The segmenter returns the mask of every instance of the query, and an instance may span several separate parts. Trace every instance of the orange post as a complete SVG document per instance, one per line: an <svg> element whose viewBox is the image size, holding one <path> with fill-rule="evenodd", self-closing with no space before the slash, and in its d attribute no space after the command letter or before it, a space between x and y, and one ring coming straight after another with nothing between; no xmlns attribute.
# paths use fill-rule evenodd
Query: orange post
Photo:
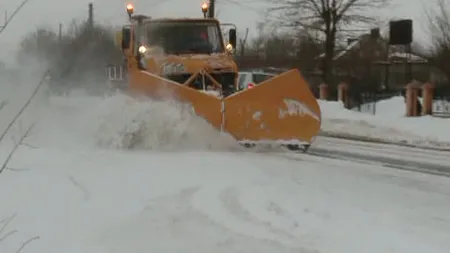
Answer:
<svg viewBox="0 0 450 253"><path fill-rule="evenodd" d="M434 92L434 85L430 83L425 83L422 87L423 104L422 111L422 115L431 115L432 113L432 107Z"/></svg>
<svg viewBox="0 0 450 253"><path fill-rule="evenodd" d="M322 100L327 100L328 98L328 89L329 89L328 85L323 83L319 85L319 98Z"/></svg>
<svg viewBox="0 0 450 253"><path fill-rule="evenodd" d="M418 102L418 92L420 88L420 84L416 82L412 82L406 86L406 115L407 117L411 117L418 116L419 114L417 106Z"/></svg>
<svg viewBox="0 0 450 253"><path fill-rule="evenodd" d="M338 86L338 101L342 101L344 105L345 108L347 108L349 107L348 94L348 84L346 83L340 83Z"/></svg>

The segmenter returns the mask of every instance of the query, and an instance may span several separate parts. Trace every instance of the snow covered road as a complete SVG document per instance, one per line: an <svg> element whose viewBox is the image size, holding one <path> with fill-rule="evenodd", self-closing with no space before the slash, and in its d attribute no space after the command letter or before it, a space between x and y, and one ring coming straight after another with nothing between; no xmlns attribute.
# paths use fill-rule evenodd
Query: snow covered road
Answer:
<svg viewBox="0 0 450 253"><path fill-rule="evenodd" d="M389 166L394 168L410 170L441 175L450 176L450 158L449 151L444 151L432 150L425 148L420 148L406 147L398 145L384 144L375 143L341 139L328 137L318 137L310 149L309 153L321 156L333 157L339 159L347 159L356 161L372 163Z"/></svg>
<svg viewBox="0 0 450 253"><path fill-rule="evenodd" d="M393 169L376 164L360 163L294 153L242 151L208 130L206 126L182 113L179 108L151 103L136 103L119 96L105 99L82 98L50 99L44 107L27 113L22 120L25 125L38 118L36 127L13 157L6 170L0 174L0 253L16 253L22 246L21 253L96 253L189 252L196 253L264 252L326 253L371 252L446 253L450 251L450 200L450 178ZM373 146L319 138L312 149L346 150L384 153L401 160L409 151L398 148ZM9 139L0 146L3 159L14 142ZM134 135L143 138L133 150L126 150ZM433 153L434 160L446 163L445 157ZM21 129L17 126L12 134L17 141ZM419 159L421 153L408 154Z"/></svg>
<svg viewBox="0 0 450 253"><path fill-rule="evenodd" d="M16 214L0 237L14 230L19 231L1 241L2 252L15 252L22 243L35 235L41 238L30 244L26 252L71 252L75 253L136 252L317 252L325 253L346 252L449 252L450 223L449 210L450 182L447 178L389 169L324 158L299 156L295 159L259 154L219 152L132 152L97 151L75 152L23 149L7 171L0 178L1 218Z"/></svg>

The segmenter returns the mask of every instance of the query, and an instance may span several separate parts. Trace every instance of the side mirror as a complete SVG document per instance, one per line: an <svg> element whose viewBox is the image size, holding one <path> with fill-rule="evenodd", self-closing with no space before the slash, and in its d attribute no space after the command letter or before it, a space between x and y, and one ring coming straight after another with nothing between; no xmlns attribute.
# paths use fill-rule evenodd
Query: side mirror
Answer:
<svg viewBox="0 0 450 253"><path fill-rule="evenodd" d="M121 46L124 51L124 49L128 49L130 48L131 36L131 31L130 27L123 27L122 30L122 42Z"/></svg>
<svg viewBox="0 0 450 253"><path fill-rule="evenodd" d="M228 40L230 44L231 44L233 48L236 48L236 30L234 29L230 29L229 32L229 40Z"/></svg>
<svg viewBox="0 0 450 253"><path fill-rule="evenodd" d="M121 48L122 38L122 31L116 31L115 36L115 42L114 40L115 45L117 48Z"/></svg>

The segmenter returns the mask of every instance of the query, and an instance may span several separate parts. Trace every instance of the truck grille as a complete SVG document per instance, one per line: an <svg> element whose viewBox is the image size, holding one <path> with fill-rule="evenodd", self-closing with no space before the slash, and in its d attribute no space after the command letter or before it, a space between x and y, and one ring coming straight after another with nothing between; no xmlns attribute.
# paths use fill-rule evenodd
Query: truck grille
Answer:
<svg viewBox="0 0 450 253"><path fill-rule="evenodd" d="M223 96L225 97L235 92L235 83L236 73L230 72L226 72L222 73L209 73L218 83L222 85L223 92ZM166 76L166 78L174 81L179 83L183 83L187 81L192 74L186 73L187 74L182 74L170 75ZM193 86L197 89L203 89L202 80L202 76L198 75L192 82ZM206 86L213 85L212 81L208 78L205 78L205 82Z"/></svg>

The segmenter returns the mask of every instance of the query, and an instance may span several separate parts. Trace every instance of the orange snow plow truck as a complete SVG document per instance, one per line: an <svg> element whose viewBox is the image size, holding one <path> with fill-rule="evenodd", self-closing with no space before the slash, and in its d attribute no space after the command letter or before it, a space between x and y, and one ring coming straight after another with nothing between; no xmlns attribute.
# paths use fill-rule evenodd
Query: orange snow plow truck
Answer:
<svg viewBox="0 0 450 253"><path fill-rule="evenodd" d="M319 132L321 123L321 113L319 105L306 82L298 70L294 69L262 82L250 89L238 91L238 70L233 55L236 44L236 29L234 25L228 30L228 43L222 34L222 26L217 19L206 17L207 4L201 5L204 17L194 18L153 19L148 16L134 14L134 6L128 3L127 8L130 23L124 26L116 38L125 56L127 77L127 88L130 93L147 96L157 99L173 99L190 104L197 115L203 118L218 130L228 133L241 143L250 146L260 143L272 143L285 146L292 150L306 150Z"/></svg>

